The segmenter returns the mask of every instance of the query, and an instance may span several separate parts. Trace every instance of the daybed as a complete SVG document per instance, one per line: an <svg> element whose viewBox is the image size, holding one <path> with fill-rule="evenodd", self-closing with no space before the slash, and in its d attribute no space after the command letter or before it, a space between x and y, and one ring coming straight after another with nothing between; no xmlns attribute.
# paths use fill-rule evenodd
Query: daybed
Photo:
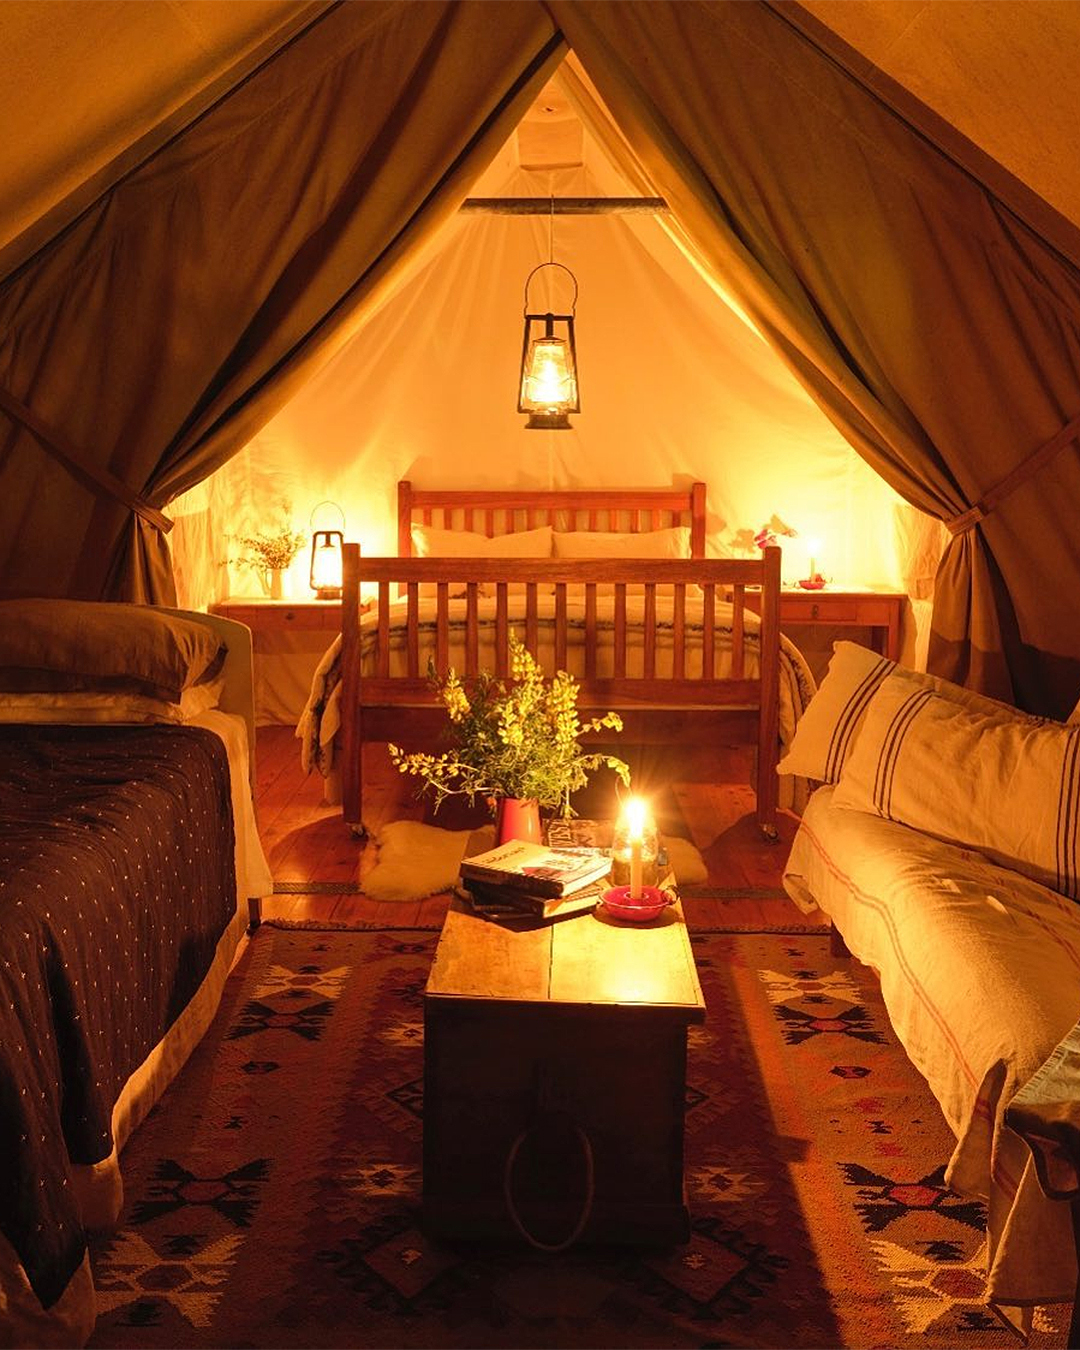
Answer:
<svg viewBox="0 0 1080 1350"><path fill-rule="evenodd" d="M0 1344L82 1345L95 1324L95 1297L87 1250L87 1232L115 1222L123 1198L118 1153L208 1026L255 899L273 890L258 838L251 797L253 732L250 632L228 620L143 606L52 600L0 601Z"/></svg>
<svg viewBox="0 0 1080 1350"><path fill-rule="evenodd" d="M776 760L815 686L803 656L778 632L779 550L767 549L756 559L705 559L705 486L698 482L684 490L420 491L403 481L399 486L399 558L366 558L356 545L346 545L342 632L316 671L311 697L298 727L305 765L339 777L345 822L362 829L361 749L368 742L394 741L411 749L430 746L444 718L428 678L429 659L438 672L509 674L509 634L513 629L546 670L567 669L579 680L582 711L618 710L629 742L700 743L707 738L755 745L758 820L766 834L774 834L777 793ZM745 602L749 588L760 588L760 619ZM370 591L374 602L362 613L360 599Z"/></svg>
<svg viewBox="0 0 1080 1350"><path fill-rule="evenodd" d="M1043 1194L1035 1154L1006 1111L1080 1019L1080 916L1077 863L1077 818L1080 801L1080 727L1034 718L929 676L906 671L852 643L838 643L828 671L781 768L821 782L805 810L785 872L784 885L800 908L824 910L850 953L877 971L893 1030L934 1094L957 1141L945 1177L952 1189L987 1202L987 1301L1016 1328L1027 1332L1035 1305L1074 1301L1077 1267L1069 1205ZM1069 1116L1080 1119L1080 1076L1073 1072Z"/></svg>

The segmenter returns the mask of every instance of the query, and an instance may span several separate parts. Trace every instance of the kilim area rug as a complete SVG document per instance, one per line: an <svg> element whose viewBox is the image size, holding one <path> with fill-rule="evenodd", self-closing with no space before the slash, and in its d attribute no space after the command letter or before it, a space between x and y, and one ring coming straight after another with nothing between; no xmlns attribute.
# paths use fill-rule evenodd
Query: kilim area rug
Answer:
<svg viewBox="0 0 1080 1350"><path fill-rule="evenodd" d="M327 932L259 929L229 982L217 1019L185 1069L124 1151L127 1202L118 1231L93 1253L100 1312L93 1347L853 1347L937 1350L1018 1345L981 1302L982 1209L943 1187L951 1139L933 1100L895 1042L873 979L855 963L831 956L826 936L803 933L708 933L693 937L709 1017L691 1032L686 1110L686 1167L693 1232L687 1245L665 1250L574 1247L553 1256L527 1247L436 1244L421 1232L422 993L438 935L416 931ZM1062 1346L1066 1336L1041 1318L1032 1346Z"/></svg>

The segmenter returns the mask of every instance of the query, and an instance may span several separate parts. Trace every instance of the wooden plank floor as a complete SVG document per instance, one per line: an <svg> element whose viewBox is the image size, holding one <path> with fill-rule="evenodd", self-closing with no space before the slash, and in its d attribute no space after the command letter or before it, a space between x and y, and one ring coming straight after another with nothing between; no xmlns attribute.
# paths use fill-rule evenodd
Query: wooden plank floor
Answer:
<svg viewBox="0 0 1080 1350"><path fill-rule="evenodd" d="M691 925L716 926L729 924L767 926L809 922L781 891L781 873L796 826L795 818L782 812L779 843L770 845L762 839L753 818L754 799L744 750L668 751L652 746L633 754L622 745L617 752L632 763L635 789L650 796L662 832L692 840L709 867L708 888L726 892L722 898L687 894L683 904ZM324 804L322 778L316 773L305 776L300 766L299 747L291 726L269 726L258 729L256 807L262 840L276 883L287 885L287 891L263 901L263 917L411 925L441 923L449 899L443 895L412 903L378 902L356 893L375 860L375 844L355 837L342 822L339 808ZM453 801L434 818L427 803L414 798L415 782L396 773L381 747L374 747L365 754L365 821L372 832L392 820L417 819L456 830L485 823L486 815ZM581 815L610 816L614 783L597 776L575 805Z"/></svg>

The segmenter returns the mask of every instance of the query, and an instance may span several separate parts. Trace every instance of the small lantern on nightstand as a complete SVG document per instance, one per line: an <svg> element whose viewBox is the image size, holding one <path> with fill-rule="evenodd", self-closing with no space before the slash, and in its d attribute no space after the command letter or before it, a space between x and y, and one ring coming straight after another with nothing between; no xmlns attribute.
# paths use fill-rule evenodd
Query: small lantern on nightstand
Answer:
<svg viewBox="0 0 1080 1350"><path fill-rule="evenodd" d="M319 503L312 511L309 524L312 528L312 539L309 583L317 599L340 599L342 595L343 574L342 565L345 518L341 507L335 502L327 500ZM314 518L322 507L333 507L341 517L341 529L314 529Z"/></svg>

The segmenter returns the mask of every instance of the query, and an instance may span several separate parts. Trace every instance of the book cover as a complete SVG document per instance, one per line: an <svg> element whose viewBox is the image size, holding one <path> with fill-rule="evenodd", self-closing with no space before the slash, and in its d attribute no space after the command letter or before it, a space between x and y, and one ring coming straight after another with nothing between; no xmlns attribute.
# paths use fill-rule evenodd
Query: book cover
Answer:
<svg viewBox="0 0 1080 1350"><path fill-rule="evenodd" d="M569 895L561 897L541 897L514 887L478 881L461 881L456 890L476 912L491 917L533 920L554 920L593 911L606 888L606 881L601 878Z"/></svg>
<svg viewBox="0 0 1080 1350"><path fill-rule="evenodd" d="M555 848L519 840L512 840L483 853L463 859L459 869L462 879L485 881L518 888L536 895L553 898L567 895L609 874L611 863L610 856L595 848Z"/></svg>

